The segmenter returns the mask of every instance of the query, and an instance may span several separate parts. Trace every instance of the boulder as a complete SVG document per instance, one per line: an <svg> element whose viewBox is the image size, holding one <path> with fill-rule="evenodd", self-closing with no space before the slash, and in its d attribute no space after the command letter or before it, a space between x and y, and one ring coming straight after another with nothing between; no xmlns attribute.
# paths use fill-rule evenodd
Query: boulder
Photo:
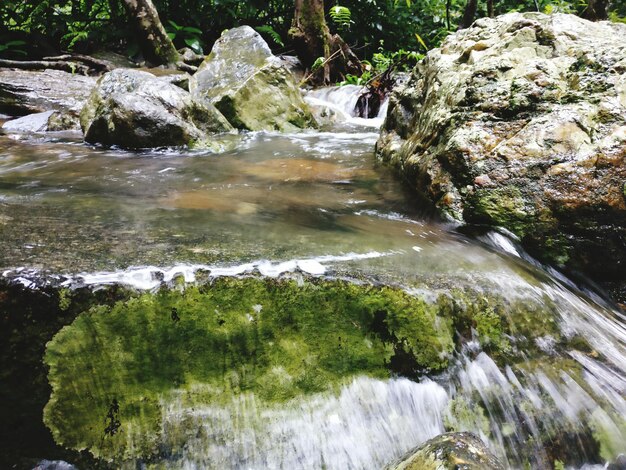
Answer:
<svg viewBox="0 0 626 470"><path fill-rule="evenodd" d="M54 110L66 112L77 116L96 83L96 78L54 70L30 71L2 69L0 73L0 113L12 115L23 115Z"/></svg>
<svg viewBox="0 0 626 470"><path fill-rule="evenodd" d="M190 81L190 90L195 99L206 98L219 109L232 125L240 129L255 131L260 130L272 130L287 131L316 126L315 121L292 74L281 60L273 56L267 44L258 33L248 26L243 26L226 31L215 44L210 54L200 66Z"/></svg>
<svg viewBox="0 0 626 470"><path fill-rule="evenodd" d="M385 470L504 470L503 466L476 435L467 432L441 434L410 451L397 461L387 466Z"/></svg>
<svg viewBox="0 0 626 470"><path fill-rule="evenodd" d="M171 77L158 78L148 72L128 69L116 69L102 76L81 112L81 125L87 142L119 146L125 148L142 148L185 145L198 148L211 148L215 142L211 134L231 131L232 127L214 106L202 99L193 100L188 92L171 82Z"/></svg>
<svg viewBox="0 0 626 470"><path fill-rule="evenodd" d="M493 19L481 18L470 28L449 36L440 48L432 50L413 72L409 80L392 94L389 110L377 147L378 158L391 164L416 188L450 218L470 223L504 227L519 236L526 248L542 259L590 274L599 279L626 276L626 86L626 25L606 22L595 23L567 14L511 13Z"/></svg>

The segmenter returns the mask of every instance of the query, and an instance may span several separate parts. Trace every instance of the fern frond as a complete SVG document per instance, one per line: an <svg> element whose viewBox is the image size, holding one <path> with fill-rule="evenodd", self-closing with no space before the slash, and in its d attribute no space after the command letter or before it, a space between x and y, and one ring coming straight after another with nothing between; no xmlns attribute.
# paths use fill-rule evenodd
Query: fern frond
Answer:
<svg viewBox="0 0 626 470"><path fill-rule="evenodd" d="M338 29L348 29L352 23L351 16L351 12L349 8L337 5L330 8L329 15L332 21Z"/></svg>

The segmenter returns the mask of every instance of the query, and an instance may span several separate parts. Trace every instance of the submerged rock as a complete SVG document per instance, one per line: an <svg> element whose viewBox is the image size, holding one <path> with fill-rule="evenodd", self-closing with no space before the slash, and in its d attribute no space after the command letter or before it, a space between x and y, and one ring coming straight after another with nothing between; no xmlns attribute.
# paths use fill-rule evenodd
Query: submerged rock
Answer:
<svg viewBox="0 0 626 470"><path fill-rule="evenodd" d="M503 466L476 435L468 432L442 434L428 441L409 452L398 461L387 466L385 470L504 470Z"/></svg>
<svg viewBox="0 0 626 470"><path fill-rule="evenodd" d="M147 72L128 69L118 69L104 75L99 81L81 112L81 124L87 142L118 146L126 148L142 148L187 145L198 148L212 148L216 143L211 134L231 131L232 127L215 107L206 101L197 99L193 100L188 92L173 83L170 77L158 78Z"/></svg>
<svg viewBox="0 0 626 470"><path fill-rule="evenodd" d="M273 56L268 46L258 33L248 26L243 26L226 31L215 44L210 54L200 66L190 82L190 89L194 98L206 98L220 110L232 125L240 129L253 130L272 130L289 131L301 128L314 127L316 123L302 95L293 75L279 58Z"/></svg>
<svg viewBox="0 0 626 470"><path fill-rule="evenodd" d="M96 83L96 78L54 70L35 71L9 70L0 70L0 113L12 115L21 115L44 112L53 110L67 112L77 116Z"/></svg>
<svg viewBox="0 0 626 470"><path fill-rule="evenodd" d="M592 23L572 15L557 14L549 16L535 13L512 13L493 19L481 18L470 28L450 36L417 66L408 82L393 93L386 121L376 148L379 158L395 166L409 182L451 218L466 222L506 227L520 237L527 248L543 259L600 277L624 277L626 260L626 38L626 25L605 22Z"/></svg>

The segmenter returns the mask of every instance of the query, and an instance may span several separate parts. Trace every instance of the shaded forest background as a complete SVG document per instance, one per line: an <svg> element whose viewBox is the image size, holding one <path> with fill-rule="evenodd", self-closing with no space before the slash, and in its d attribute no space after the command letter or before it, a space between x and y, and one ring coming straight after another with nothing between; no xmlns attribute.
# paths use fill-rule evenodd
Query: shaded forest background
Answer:
<svg viewBox="0 0 626 470"><path fill-rule="evenodd" d="M446 35L478 17L496 15L512 11L566 12L588 17L596 15L593 9L598 3L603 15L613 21L623 21L626 16L626 2L617 1L555 0L491 1L463 0L342 0L340 4L327 1L324 7L331 32L338 33L359 57L368 61L382 62L407 51L422 52L439 45ZM114 51L141 61L144 57L127 8L123 0L53 0L35 1L25 0L11 1L3 0L0 4L0 59L36 59L64 52L90 54L100 50ZM165 29L177 48L188 47L198 53L206 53L223 30L245 24L252 26L262 34L277 54L294 54L294 45L290 40L289 30L294 16L294 0L183 0L177 1L153 0Z"/></svg>

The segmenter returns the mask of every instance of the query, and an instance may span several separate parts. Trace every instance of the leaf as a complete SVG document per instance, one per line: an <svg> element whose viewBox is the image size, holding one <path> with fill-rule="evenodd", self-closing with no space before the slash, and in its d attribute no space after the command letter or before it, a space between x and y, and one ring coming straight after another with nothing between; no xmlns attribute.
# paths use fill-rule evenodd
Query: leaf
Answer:
<svg viewBox="0 0 626 470"><path fill-rule="evenodd" d="M323 64L325 60L325 58L323 57L318 57L312 65L311 68L312 71L314 71L320 68Z"/></svg>
<svg viewBox="0 0 626 470"><path fill-rule="evenodd" d="M167 35L169 38L169 39L173 41L176 37L177 36L176 33L172 32L168 32Z"/></svg>
<svg viewBox="0 0 626 470"><path fill-rule="evenodd" d="M183 28L183 27L178 25L178 24L171 20L168 20L168 23L177 31Z"/></svg>
<svg viewBox="0 0 626 470"><path fill-rule="evenodd" d="M267 25L263 25L255 28L259 33L264 33L271 37L274 42L278 45L282 47L284 47L284 42L283 42L281 37L275 30L272 26Z"/></svg>
<svg viewBox="0 0 626 470"><path fill-rule="evenodd" d="M329 11L329 15L331 19L336 26L341 29L345 29L349 27L352 23L351 16L351 12L349 8L340 5L332 6Z"/></svg>
<svg viewBox="0 0 626 470"><path fill-rule="evenodd" d="M428 47L426 45L424 41L418 33L414 33L415 36L418 42L423 46L426 51L428 51Z"/></svg>
<svg viewBox="0 0 626 470"><path fill-rule="evenodd" d="M195 27L185 26L187 27L181 27L182 31L189 33L200 35L202 35L203 32L199 29Z"/></svg>
<svg viewBox="0 0 626 470"><path fill-rule="evenodd" d="M187 47L188 46L197 54L203 54L203 50L199 40L196 38L188 38L183 41L186 43Z"/></svg>

